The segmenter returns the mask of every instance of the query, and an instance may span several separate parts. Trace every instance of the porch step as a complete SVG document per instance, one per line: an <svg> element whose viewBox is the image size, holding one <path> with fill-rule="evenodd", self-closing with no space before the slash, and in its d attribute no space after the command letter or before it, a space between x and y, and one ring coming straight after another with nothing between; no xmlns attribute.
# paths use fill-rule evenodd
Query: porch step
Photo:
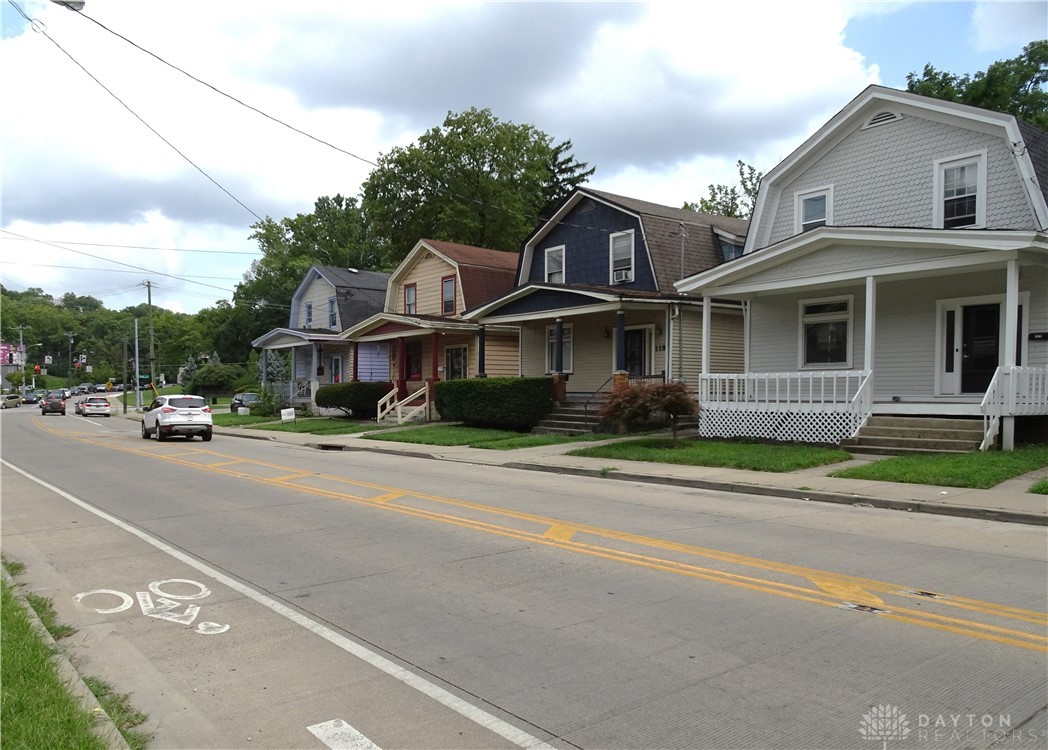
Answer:
<svg viewBox="0 0 1048 750"><path fill-rule="evenodd" d="M981 419L961 418L874 416L870 418L856 437L842 440L840 445L847 449L884 455L896 455L918 452L946 452L963 453L977 450L983 438L983 424Z"/></svg>
<svg viewBox="0 0 1048 750"><path fill-rule="evenodd" d="M586 403L581 401L565 401L556 403L552 412L532 429L532 433L537 435L546 434L572 436L598 432L600 427L600 420L596 413L598 405L594 402L590 403L588 409Z"/></svg>

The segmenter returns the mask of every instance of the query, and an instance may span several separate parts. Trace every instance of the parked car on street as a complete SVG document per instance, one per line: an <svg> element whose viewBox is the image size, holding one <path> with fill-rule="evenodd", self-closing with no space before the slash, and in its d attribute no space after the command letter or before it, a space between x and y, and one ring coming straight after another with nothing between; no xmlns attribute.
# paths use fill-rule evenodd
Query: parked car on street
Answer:
<svg viewBox="0 0 1048 750"><path fill-rule="evenodd" d="M242 392L234 395L231 400L230 405L230 411L237 414L240 407L245 407L249 408L259 401L259 394L252 392Z"/></svg>
<svg viewBox="0 0 1048 750"><path fill-rule="evenodd" d="M107 398L103 396L89 396L81 400L78 404L81 415L85 416L99 415L107 417L111 417L111 406Z"/></svg>
<svg viewBox="0 0 1048 750"><path fill-rule="evenodd" d="M56 413L65 416L66 412L66 402L60 392L53 391L46 396L41 402L41 414L45 415L49 413Z"/></svg>
<svg viewBox="0 0 1048 750"><path fill-rule="evenodd" d="M204 397L192 395L161 395L153 400L143 416L141 435L144 440L154 436L158 442L175 435L182 435L189 439L198 434L204 442L211 441L213 432L212 413Z"/></svg>
<svg viewBox="0 0 1048 750"><path fill-rule="evenodd" d="M20 395L16 393L2 395L4 396L0 400L0 409L15 408L20 407L22 399Z"/></svg>

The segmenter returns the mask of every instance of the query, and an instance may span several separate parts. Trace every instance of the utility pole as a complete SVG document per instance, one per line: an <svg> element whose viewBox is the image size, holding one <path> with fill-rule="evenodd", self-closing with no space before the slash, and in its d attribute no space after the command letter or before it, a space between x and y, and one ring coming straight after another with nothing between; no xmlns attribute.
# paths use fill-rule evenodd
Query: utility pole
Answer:
<svg viewBox="0 0 1048 750"><path fill-rule="evenodd" d="M21 368L21 392L24 398L25 392L25 350L23 336L24 325L20 324L18 327L19 333L20 366Z"/></svg>
<svg viewBox="0 0 1048 750"><path fill-rule="evenodd" d="M72 358L72 348L74 339L74 335L71 331L66 333L69 343L69 349L68 347L69 357L67 367L67 378L70 389L73 385L73 372L74 368Z"/></svg>
<svg viewBox="0 0 1048 750"><path fill-rule="evenodd" d="M154 330L153 323L153 309L151 297L151 281L146 281L148 308L148 321L150 345L149 352L150 380L151 386L155 387L156 379L155 352Z"/></svg>

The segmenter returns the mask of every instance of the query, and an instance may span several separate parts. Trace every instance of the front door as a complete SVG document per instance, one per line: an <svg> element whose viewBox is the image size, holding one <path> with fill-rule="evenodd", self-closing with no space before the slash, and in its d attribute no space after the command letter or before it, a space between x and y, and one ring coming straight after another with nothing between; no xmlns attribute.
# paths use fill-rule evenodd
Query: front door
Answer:
<svg viewBox="0 0 1048 750"><path fill-rule="evenodd" d="M648 365L646 353L646 329L626 329L625 334L625 367L630 376L640 376L648 374Z"/></svg>
<svg viewBox="0 0 1048 750"><path fill-rule="evenodd" d="M467 347L463 345L461 346L451 346L445 348L445 367L444 378L447 380L467 378Z"/></svg>
<svg viewBox="0 0 1048 750"><path fill-rule="evenodd" d="M942 308L942 361L940 375L940 393L945 395L980 394L985 392L1000 362L1001 304L996 302L988 302L972 300L973 304L964 304L959 301Z"/></svg>

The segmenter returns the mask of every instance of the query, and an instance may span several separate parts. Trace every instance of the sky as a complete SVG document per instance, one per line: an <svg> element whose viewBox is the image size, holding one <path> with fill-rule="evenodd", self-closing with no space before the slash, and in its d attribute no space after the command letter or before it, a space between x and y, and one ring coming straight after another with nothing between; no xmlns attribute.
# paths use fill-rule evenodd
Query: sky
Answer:
<svg viewBox="0 0 1048 750"><path fill-rule="evenodd" d="M633 2L505 2L312 0L306 4L267 0L87 0L79 13L47 0L0 0L2 35L0 42L0 283L13 292L39 287L49 295L93 296L115 311L146 302L148 281L153 305L190 314L229 299L260 252L251 225L311 212L321 196L356 196L380 155L410 144L450 114L485 107L502 121L532 125L559 141L571 140L575 158L596 168L590 187L674 207L707 196L709 184L736 184L738 159L766 173L871 83L905 89L906 75L927 65L956 74L981 72L995 61L1017 57L1028 42L1048 37L1048 2L879 2L735 0L729 3ZM10 338L0 311L0 338Z"/></svg>

